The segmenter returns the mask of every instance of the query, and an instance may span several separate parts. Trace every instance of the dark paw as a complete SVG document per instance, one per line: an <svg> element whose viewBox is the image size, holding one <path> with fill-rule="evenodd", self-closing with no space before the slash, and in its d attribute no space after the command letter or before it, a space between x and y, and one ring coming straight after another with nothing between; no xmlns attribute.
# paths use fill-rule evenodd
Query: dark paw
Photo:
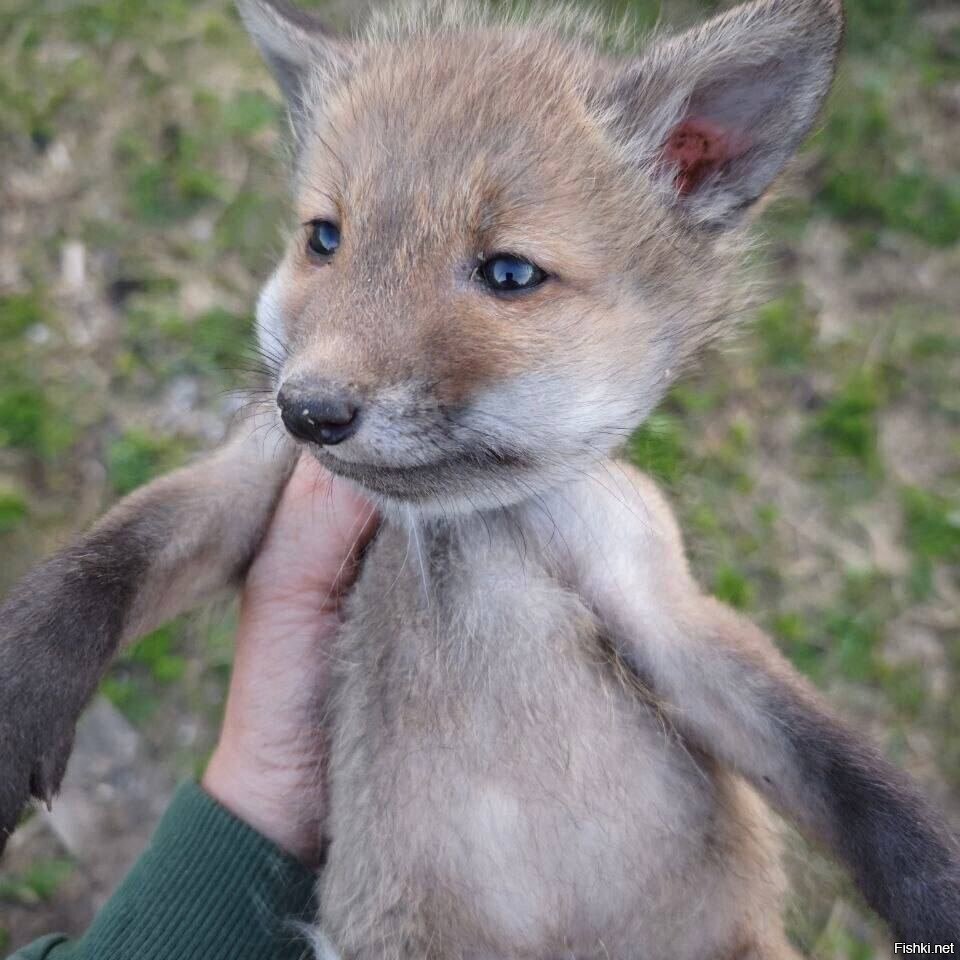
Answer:
<svg viewBox="0 0 960 960"><path fill-rule="evenodd" d="M12 591L0 608L0 849L16 826L30 797L50 804L60 785L72 747L77 720L99 683L116 648L141 569L119 538L106 532L91 535L32 570Z"/></svg>
<svg viewBox="0 0 960 960"><path fill-rule="evenodd" d="M31 730L25 725L18 727L4 723L0 725L5 735L0 746L0 855L9 837L21 819L30 800L35 799L50 807L60 787L72 748L75 723L55 720L47 714L47 720L52 722L38 730L35 720L30 724Z"/></svg>

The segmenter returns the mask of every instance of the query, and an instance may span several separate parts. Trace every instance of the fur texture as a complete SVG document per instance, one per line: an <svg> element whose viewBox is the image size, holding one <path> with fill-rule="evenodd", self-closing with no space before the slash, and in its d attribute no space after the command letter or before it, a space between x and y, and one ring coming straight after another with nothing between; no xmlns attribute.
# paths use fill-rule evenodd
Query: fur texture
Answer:
<svg viewBox="0 0 960 960"><path fill-rule="evenodd" d="M0 853L31 795L50 805L65 771L78 718L119 647L228 586L238 584L267 524L282 486L294 463L295 448L289 442L264 442L264 416L250 419L231 443L198 463L161 478L126 498L77 542L31 571L0 605Z"/></svg>
<svg viewBox="0 0 960 960"><path fill-rule="evenodd" d="M335 390L358 407L357 428L343 442L310 448L320 461L376 497L386 517L346 609L324 721L330 732L329 858L322 874L317 950L352 960L538 960L790 958L780 921L783 883L765 801L835 853L900 940L960 940L960 853L955 839L904 776L840 723L757 629L701 592L690 576L671 511L649 479L613 459L616 449L700 348L734 324L745 303L741 274L748 212L810 128L830 83L843 25L837 0L759 0L679 37L651 37L634 53L629 30L538 7L522 22L480 5L429 4L379 16L355 38L334 38L310 18L275 0L240 0L241 14L288 97L295 142L294 198L300 224L258 304L263 349L278 359L276 383L303 397ZM121 638L197 598L190 571L205 570L204 587L230 581L254 548L293 453L274 464L240 445L207 466L150 486L108 516L80 546L48 563L1 610L0 772L16 771L0 807L7 829L26 795L55 789L78 709ZM536 262L548 275L540 286L506 295L485 287L480 266L502 252ZM309 253L308 236L318 219L338 225L341 243L332 258ZM65 707L40 711L32 696L70 689ZM225 463L236 491L228 500L219 488ZM69 625L44 613L65 603ZM65 658L62 635L78 646Z"/></svg>

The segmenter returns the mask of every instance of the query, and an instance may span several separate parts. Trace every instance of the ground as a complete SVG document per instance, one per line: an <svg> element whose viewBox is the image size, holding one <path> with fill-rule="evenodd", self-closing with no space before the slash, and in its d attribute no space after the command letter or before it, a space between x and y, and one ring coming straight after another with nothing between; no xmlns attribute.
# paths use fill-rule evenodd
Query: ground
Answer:
<svg viewBox="0 0 960 960"><path fill-rule="evenodd" d="M954 0L849 0L848 52L824 122L760 221L758 263L770 297L739 335L684 381L630 443L629 456L660 478L678 508L701 580L770 631L793 662L921 781L960 829L960 173L960 12ZM217 442L251 380L247 342L256 287L268 271L285 218L280 112L272 89L227 0L5 0L0 27L0 589L139 483ZM212 744L230 666L231 611L223 608L167 626L135 646L114 668L83 731L83 762L52 818L38 814L25 827L0 870L0 951L55 927L79 931L143 840L171 782L201 769ZM789 848L797 895L785 908L795 942L820 957L860 960L891 955L882 931L834 868L796 840ZM715 3L620 1L614 12L634 11L645 21L690 22ZM334 23L344 23L349 3L322 4Z"/></svg>

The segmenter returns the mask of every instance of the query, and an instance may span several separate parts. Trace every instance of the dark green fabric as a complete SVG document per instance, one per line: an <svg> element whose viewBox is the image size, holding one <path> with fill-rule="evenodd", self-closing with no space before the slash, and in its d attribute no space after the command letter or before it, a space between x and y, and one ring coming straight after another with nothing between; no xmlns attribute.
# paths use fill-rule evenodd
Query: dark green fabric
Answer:
<svg viewBox="0 0 960 960"><path fill-rule="evenodd" d="M149 846L83 937L74 943L59 935L47 936L18 952L10 960L259 960L299 960L309 954L304 940L298 936L292 922L313 920L315 875L224 809L195 784L181 786L155 832Z"/></svg>

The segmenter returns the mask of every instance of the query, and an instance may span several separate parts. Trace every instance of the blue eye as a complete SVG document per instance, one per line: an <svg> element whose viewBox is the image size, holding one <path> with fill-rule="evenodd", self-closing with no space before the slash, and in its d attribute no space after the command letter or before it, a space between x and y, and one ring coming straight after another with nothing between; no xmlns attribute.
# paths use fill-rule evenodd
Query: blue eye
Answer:
<svg viewBox="0 0 960 960"><path fill-rule="evenodd" d="M512 291L529 289L539 285L546 279L546 273L534 263L520 257L509 254L497 254L483 262L478 269L478 276L493 291Z"/></svg>
<svg viewBox="0 0 960 960"><path fill-rule="evenodd" d="M309 250L315 255L326 258L332 256L340 246L340 228L335 224L326 220L317 220L310 223L311 230L308 241Z"/></svg>

